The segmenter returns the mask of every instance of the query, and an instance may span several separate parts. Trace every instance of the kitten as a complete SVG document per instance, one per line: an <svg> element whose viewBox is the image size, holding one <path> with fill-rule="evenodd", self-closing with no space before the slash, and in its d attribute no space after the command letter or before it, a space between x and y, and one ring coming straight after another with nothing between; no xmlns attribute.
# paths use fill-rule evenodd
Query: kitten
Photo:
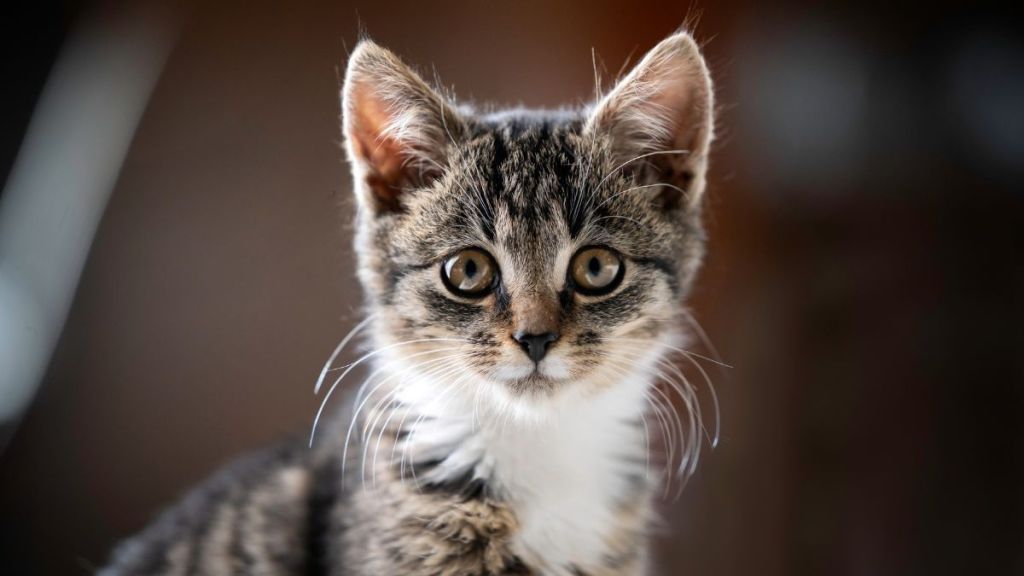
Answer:
<svg viewBox="0 0 1024 576"><path fill-rule="evenodd" d="M356 250L370 314L364 324L373 350L358 361L375 366L355 399L356 416L321 431L313 449L289 444L231 466L116 551L112 565L100 574L618 575L646 573L653 497L658 483L648 458L648 417L670 427L682 423L654 381L676 369L664 358L681 345L685 298L701 260L705 238L700 216L713 123L713 86L698 47L687 33L678 33L661 42L597 104L582 109L481 111L458 105L429 86L390 51L364 40L350 57L342 95L345 141L359 207ZM699 414L692 414L685 444L667 443L686 470L695 463Z"/></svg>

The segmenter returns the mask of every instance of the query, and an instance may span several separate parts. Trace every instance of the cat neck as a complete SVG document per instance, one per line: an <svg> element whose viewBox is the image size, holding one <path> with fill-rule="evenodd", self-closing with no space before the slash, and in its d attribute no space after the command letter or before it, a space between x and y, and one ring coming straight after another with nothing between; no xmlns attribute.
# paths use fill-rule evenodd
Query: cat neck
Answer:
<svg viewBox="0 0 1024 576"><path fill-rule="evenodd" d="M546 573L571 572L571 566L597 565L610 556L609 545L623 529L641 533L644 528L624 524L624 514L642 523L648 519L636 509L646 507L654 472L648 467L646 426L642 417L649 383L638 375L595 393L582 396L568 391L536 408L508 407L498 410L481 402L471 405L426 403L412 393L394 404L409 412L394 420L403 422L396 431L397 447L407 471L421 486L492 498L510 507L521 525L516 540L517 553L531 565L544 566ZM593 389L581 384L578 389Z"/></svg>

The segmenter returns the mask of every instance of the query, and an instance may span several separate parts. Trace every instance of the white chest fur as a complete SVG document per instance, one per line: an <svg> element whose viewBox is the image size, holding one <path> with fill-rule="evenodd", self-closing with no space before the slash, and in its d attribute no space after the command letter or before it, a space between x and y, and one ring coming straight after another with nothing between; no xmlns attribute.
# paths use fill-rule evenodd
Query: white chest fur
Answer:
<svg viewBox="0 0 1024 576"><path fill-rule="evenodd" d="M493 482L509 496L521 526L521 531L517 539L518 553L530 564L542 566L548 574L568 573L569 565L596 565L607 552L607 542L617 526L617 511L630 488L630 474L644 474L645 442L642 426L638 426L640 412L643 408L643 388L639 385L618 387L597 398L567 406L550 420L537 425L497 434L487 442L493 461Z"/></svg>
<svg viewBox="0 0 1024 576"><path fill-rule="evenodd" d="M453 410L451 403L431 414L432 418L414 433L412 453L437 453L438 448L446 445L451 448L444 462L433 471L434 479L458 477L470 470L512 506L521 527L514 544L516 552L526 563L552 575L571 574L571 566L597 566L608 551L608 540L619 526L617 513L630 491L635 489L635 477L646 474L646 434L640 420L648 384L640 375L631 380L621 381L604 391L583 397L566 393L544 407L541 413L521 417L465 405ZM425 408L431 404L410 389L409 400Z"/></svg>

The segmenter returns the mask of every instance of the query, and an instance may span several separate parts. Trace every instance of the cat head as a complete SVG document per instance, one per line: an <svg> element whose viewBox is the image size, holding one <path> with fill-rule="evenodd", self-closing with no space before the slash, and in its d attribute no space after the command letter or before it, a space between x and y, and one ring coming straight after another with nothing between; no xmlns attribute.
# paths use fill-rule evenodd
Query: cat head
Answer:
<svg viewBox="0 0 1024 576"><path fill-rule="evenodd" d="M343 131L358 201L357 246L359 274L371 307L373 340L382 360L400 366L411 380L434 383L428 394L494 399L506 405L529 406L569 394L587 396L617 385L644 370L679 339L682 305L703 255L704 235L700 217L713 124L713 85L697 45L687 33L678 33L662 41L593 106L574 110L478 112L457 104L427 83L389 51L366 40L351 54L343 89Z"/></svg>

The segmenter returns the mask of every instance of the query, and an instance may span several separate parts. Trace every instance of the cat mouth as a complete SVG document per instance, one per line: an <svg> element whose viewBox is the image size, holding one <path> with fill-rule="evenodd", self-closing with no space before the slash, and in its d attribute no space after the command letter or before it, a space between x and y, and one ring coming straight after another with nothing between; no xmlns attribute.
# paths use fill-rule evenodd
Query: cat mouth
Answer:
<svg viewBox="0 0 1024 576"><path fill-rule="evenodd" d="M569 383L570 378L540 363L532 366L530 370L512 377L503 379L503 385L515 393L534 394L552 392Z"/></svg>
<svg viewBox="0 0 1024 576"><path fill-rule="evenodd" d="M536 367L531 373L525 376L506 381L505 385L513 391L521 393L533 393L551 391L562 383L561 379L558 379L546 376Z"/></svg>
<svg viewBox="0 0 1024 576"><path fill-rule="evenodd" d="M550 390L567 383L571 374L564 362L557 358L547 358L539 362L514 362L505 365L492 374L492 378L509 389L518 392L530 392Z"/></svg>

